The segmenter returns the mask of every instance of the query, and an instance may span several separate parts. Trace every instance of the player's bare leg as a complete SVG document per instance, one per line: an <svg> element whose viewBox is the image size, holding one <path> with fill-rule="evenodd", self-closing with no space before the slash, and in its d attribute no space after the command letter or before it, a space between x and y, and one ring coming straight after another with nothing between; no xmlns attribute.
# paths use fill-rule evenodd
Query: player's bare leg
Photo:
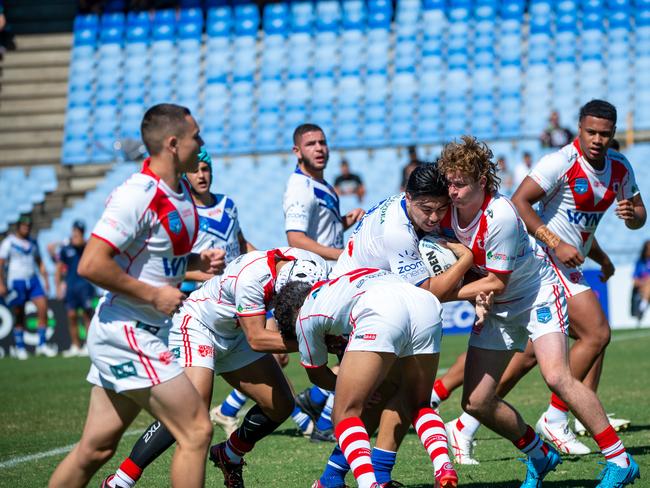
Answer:
<svg viewBox="0 0 650 488"><path fill-rule="evenodd" d="M462 352L456 359L454 363L442 377L435 381L431 396L431 405L433 408L437 408L441 402L445 400L452 392L463 384L464 373L466 357L466 352Z"/></svg>
<svg viewBox="0 0 650 488"><path fill-rule="evenodd" d="M140 408L133 400L112 391L93 386L91 390L88 412L83 432L80 441L58 466L50 478L48 486L52 488L72 488L85 486L100 467L112 457L122 435L128 426L140 412Z"/></svg>
<svg viewBox="0 0 650 488"><path fill-rule="evenodd" d="M290 386L279 365L272 355L267 354L254 362L235 371L223 373L222 377L232 386L257 403L247 412L240 426L231 434L227 440L210 448L210 460L223 472L226 487L239 487L244 486L242 468L244 464L242 457L253 449L256 443L277 429L290 415L294 407L293 395Z"/></svg>
<svg viewBox="0 0 650 488"><path fill-rule="evenodd" d="M109 486L113 484L129 488L135 485L142 475L144 470L163 453L175 443L175 439L169 429L158 419L148 426L133 447L129 455L120 465L113 476L113 480L106 478ZM214 374L211 369L200 367L189 367L184 369L184 373L199 394L207 411L209 407L212 395Z"/></svg>
<svg viewBox="0 0 650 488"><path fill-rule="evenodd" d="M207 408L196 389L185 374L181 374L170 380L155 386L149 390L136 390L126 393L149 411L152 415L163 423L176 441L177 446L171 463L171 484L175 487L203 487L205 475L205 458L212 436L212 425L209 419Z"/></svg>
<svg viewBox="0 0 650 488"><path fill-rule="evenodd" d="M354 466L353 473L360 488L378 487L370 455L371 450L368 432L361 418L366 402L387 376L397 358L394 354L362 351L347 351L342 360L336 386L336 393L332 415L336 436L341 450L349 466Z"/></svg>
<svg viewBox="0 0 650 488"><path fill-rule="evenodd" d="M568 341L564 334L558 333L549 333L536 339L533 344L542 375L550 389L564 399L576 416L587 428L596 442L608 462L602 476L609 478L610 476L621 481L625 480L627 484L633 482L639 475L639 470L637 465L627 453L617 434L609 422L602 405L595 393L587 387L580 381L572 376L568 359ZM603 479L603 486L625 486L621 484L606 484Z"/></svg>

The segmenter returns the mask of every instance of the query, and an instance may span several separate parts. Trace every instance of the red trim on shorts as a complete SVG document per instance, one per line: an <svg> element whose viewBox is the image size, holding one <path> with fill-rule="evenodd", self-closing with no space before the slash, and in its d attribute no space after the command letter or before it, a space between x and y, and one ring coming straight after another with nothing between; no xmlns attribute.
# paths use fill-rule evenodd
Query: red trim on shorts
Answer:
<svg viewBox="0 0 650 488"><path fill-rule="evenodd" d="M114 244L105 238L94 233L91 233L91 237L94 237L106 243L107 244L117 252L118 254L121 253L120 249Z"/></svg>
<svg viewBox="0 0 650 488"><path fill-rule="evenodd" d="M139 347L136 340L134 333L133 328L125 324L124 329L128 344L131 349L138 354L138 356L144 368L146 373L151 381L153 387L161 382L150 360L143 352Z"/></svg>
<svg viewBox="0 0 650 488"><path fill-rule="evenodd" d="M543 247L549 259L551 266L554 270L560 281L568 298L573 296L564 278L563 274L556 264L551 255L550 251L547 247Z"/></svg>
<svg viewBox="0 0 650 488"><path fill-rule="evenodd" d="M183 318L182 323L180 327L182 338L184 350L185 358L185 367L192 367L192 357L191 344L188 331L187 330L187 325L190 319L191 319L191 315L187 314Z"/></svg>
<svg viewBox="0 0 650 488"><path fill-rule="evenodd" d="M565 321L562 311L561 302L561 298L559 288L557 285L553 285L553 291L555 298L555 303L558 317L560 324L560 326L562 333L566 334L566 330Z"/></svg>

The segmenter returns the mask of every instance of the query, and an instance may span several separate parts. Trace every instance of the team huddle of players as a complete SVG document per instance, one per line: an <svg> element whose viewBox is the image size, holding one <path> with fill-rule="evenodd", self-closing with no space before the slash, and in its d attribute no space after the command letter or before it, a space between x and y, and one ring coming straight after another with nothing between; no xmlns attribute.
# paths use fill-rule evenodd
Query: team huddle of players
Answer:
<svg viewBox="0 0 650 488"><path fill-rule="evenodd" d="M110 459L124 431L143 407L156 418L118 469L104 480L103 487L134 487L147 465L176 442L170 477L172 486L203 487L206 455L222 471L226 487L244 487L243 457L296 411L292 389L273 355L297 352L310 380L322 392L334 392L329 401L336 445L315 488L342 488L350 470L360 488L404 486L390 476L400 444L412 424L431 460L435 487L457 487L459 480L448 453L448 437L456 462L473 462L463 416L446 427L433 405L462 383L464 416L512 441L527 457L524 487L541 487L543 478L561 462L558 451L571 452L555 433L570 409L596 441L607 461L598 487L621 487L635 482L640 470L624 447L596 395L590 369L599 368L606 342L600 347L587 337L603 324L586 323L580 315L586 306L600 308L579 269L587 255L600 264L606 276L612 265L593 237L600 217L616 200L616 213L631 230L645 225L646 213L629 164L623 155L607 148L615 133L616 111L611 104L596 99L582 107L577 140L537 163L511 200L499 194L497 169L488 146L469 136L445 145L438 161L415 168L402 194L391 196L365 213L360 208L340 216L338 196L322 176L329 154L324 132L317 126L305 123L294 131L294 152L299 162L286 187L284 209L288 246L262 251L247 242L238 226L235 204L228 197L209 193L213 173L195 121L187 109L167 103L150 108L142 121L142 137L150 155L142 169L114 191L80 261L79 273L108 291L98 305L89 332L91 399L82 439L51 476L50 487L85 486L101 466ZM463 380L434 386L442 335L441 301L468 300L476 305L476 319L465 355L456 364ZM209 447L213 430L208 415L215 373L255 403L225 441ZM534 429L502 397L536 361L553 396L552 405ZM444 237L458 260L441 274L430 276L418 248L421 238L432 233ZM186 276L202 284L187 296L177 287ZM327 363L329 352L340 355L338 370ZM357 224L346 243L342 231ZM373 449L368 438L377 431L377 440ZM569 351L568 334L578 339ZM541 201L539 215L531 206Z"/></svg>

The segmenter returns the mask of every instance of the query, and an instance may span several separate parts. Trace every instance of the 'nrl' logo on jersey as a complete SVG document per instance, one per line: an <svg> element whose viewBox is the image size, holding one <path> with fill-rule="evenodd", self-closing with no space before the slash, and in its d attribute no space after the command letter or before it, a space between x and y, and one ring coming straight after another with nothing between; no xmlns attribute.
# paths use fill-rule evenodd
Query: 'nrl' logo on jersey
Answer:
<svg viewBox="0 0 650 488"><path fill-rule="evenodd" d="M598 212L591 212L573 211L567 208L566 212L569 223L576 225L583 225L586 227L596 227L599 223L604 213Z"/></svg>

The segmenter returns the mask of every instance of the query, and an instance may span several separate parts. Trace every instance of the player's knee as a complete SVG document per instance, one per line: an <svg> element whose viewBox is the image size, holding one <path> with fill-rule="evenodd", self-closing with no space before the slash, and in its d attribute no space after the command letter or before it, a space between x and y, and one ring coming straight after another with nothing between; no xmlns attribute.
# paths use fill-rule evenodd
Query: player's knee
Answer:
<svg viewBox="0 0 650 488"><path fill-rule="evenodd" d="M464 394L461 400L461 405L463 410L470 415L480 420L489 411L491 403L491 399L487 398L483 398L482 396L472 393L473 394L466 395Z"/></svg>
<svg viewBox="0 0 650 488"><path fill-rule="evenodd" d="M116 452L116 445L110 446L92 446L86 443L81 442L78 447L78 458L81 463L87 466L101 466L110 460Z"/></svg>
<svg viewBox="0 0 650 488"><path fill-rule="evenodd" d="M179 438L179 444L184 444L188 447L199 449L207 448L211 441L213 434L213 428L212 424L207 416L202 416L194 422L192 427L187 431L187 438L182 442Z"/></svg>
<svg viewBox="0 0 650 488"><path fill-rule="evenodd" d="M574 382L574 379L568 368L565 370L548 372L544 376L545 381L550 390L564 398L565 394L571 387Z"/></svg>

